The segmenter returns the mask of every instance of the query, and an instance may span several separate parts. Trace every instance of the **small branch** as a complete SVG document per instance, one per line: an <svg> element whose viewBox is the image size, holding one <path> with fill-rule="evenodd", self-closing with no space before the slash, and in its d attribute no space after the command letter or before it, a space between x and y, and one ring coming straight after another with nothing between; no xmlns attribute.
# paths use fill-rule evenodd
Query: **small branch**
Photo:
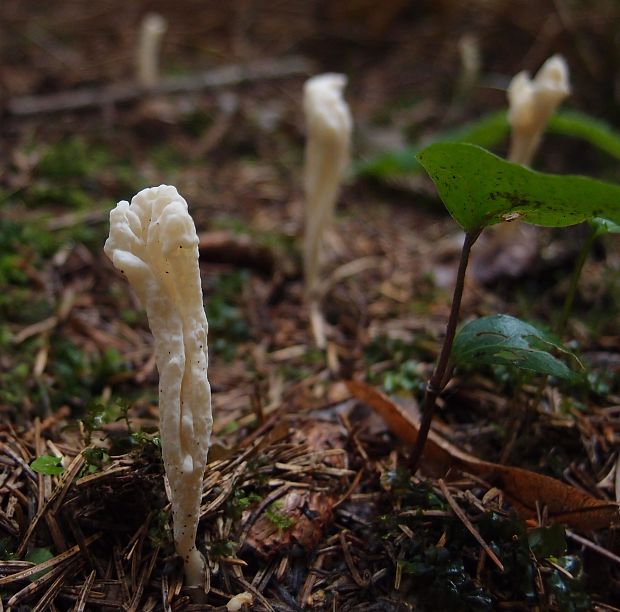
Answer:
<svg viewBox="0 0 620 612"><path fill-rule="evenodd" d="M561 336L564 332L571 312L582 271L595 239L597 235L597 227L591 223L588 235L583 244L574 268L569 288L565 299L561 316L557 324L556 329L557 333Z"/></svg>
<svg viewBox="0 0 620 612"><path fill-rule="evenodd" d="M458 321L467 267L472 246L476 241L482 230L474 230L466 233L461 253L450 313L447 325L444 341L436 367L426 389L423 407L423 413L418 434L410 459L410 468L413 474L417 468L425 446L436 405L437 398L449 380L446 376Z"/></svg>
<svg viewBox="0 0 620 612"><path fill-rule="evenodd" d="M122 102L127 102L141 97L145 95L170 94L237 85L246 82L289 77L308 74L312 69L312 63L300 56L291 56L279 59L258 60L244 64L236 64L221 67L195 74L164 79L155 87L146 89L134 81L130 81L39 96L22 96L13 98L8 101L7 108L9 113L20 116L68 111L96 107L103 107Z"/></svg>

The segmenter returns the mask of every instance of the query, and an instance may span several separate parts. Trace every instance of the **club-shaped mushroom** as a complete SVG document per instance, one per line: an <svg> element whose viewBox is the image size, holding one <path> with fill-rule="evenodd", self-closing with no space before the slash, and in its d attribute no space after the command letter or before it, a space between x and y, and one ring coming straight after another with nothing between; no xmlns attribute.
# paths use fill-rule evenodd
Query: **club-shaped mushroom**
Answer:
<svg viewBox="0 0 620 612"><path fill-rule="evenodd" d="M186 202L173 186L162 186L141 190L130 202L120 201L110 214L110 234L103 249L115 266L126 276L146 310L154 341L157 367L160 375L159 389L160 432L165 470L170 485L175 547L185 564L186 583L190 586L203 585L206 567L204 558L196 546L196 539L203 479L212 428L211 393L207 375L208 360L207 345L208 325L204 309L198 261L198 236Z"/></svg>
<svg viewBox="0 0 620 612"><path fill-rule="evenodd" d="M320 298L320 280L321 248L325 232L331 223L341 181L349 159L352 124L351 114L342 94L346 83L346 77L340 74L326 73L311 78L305 83L303 100L307 132L305 159L305 199L304 271L306 298L310 308L315 341L321 349L325 344L325 340L321 316L318 306Z"/></svg>

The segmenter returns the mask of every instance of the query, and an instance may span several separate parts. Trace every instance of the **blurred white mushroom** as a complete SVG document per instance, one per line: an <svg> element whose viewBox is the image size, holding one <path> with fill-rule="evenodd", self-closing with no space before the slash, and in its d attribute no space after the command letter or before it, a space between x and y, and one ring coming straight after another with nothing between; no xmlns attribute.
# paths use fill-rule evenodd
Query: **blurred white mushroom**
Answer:
<svg viewBox="0 0 620 612"><path fill-rule="evenodd" d="M159 392L160 432L165 470L170 485L174 538L177 551L184 561L186 581L190 587L204 584L206 567L204 558L195 546L203 479L212 427L210 386L207 377L208 358L207 347L208 325L204 309L198 260L198 236L186 202L173 186L162 185L140 191L130 202L120 201L110 214L110 234L103 249L115 266L126 276L146 310L155 345L156 363L160 375Z"/></svg>
<svg viewBox="0 0 620 612"><path fill-rule="evenodd" d="M457 88L458 95L462 98L469 95L479 79L482 65L479 41L472 33L466 33L458 40L458 47L461 63L461 71Z"/></svg>
<svg viewBox="0 0 620 612"><path fill-rule="evenodd" d="M153 13L148 13L143 19L140 25L136 60L137 64L137 79L139 84L145 88L154 88L159 82L159 63L162 38L167 29L167 22L161 15Z"/></svg>
<svg viewBox="0 0 620 612"><path fill-rule="evenodd" d="M554 55L546 61L532 81L527 71L519 72L512 80L508 89L509 110L508 119L512 129L509 156L508 160L529 166L539 145L548 120L562 102L570 93L568 67L563 57L559 55Z"/></svg>
<svg viewBox="0 0 620 612"><path fill-rule="evenodd" d="M310 308L312 324L316 343L322 349L325 345L325 336L323 322L319 307L321 250L325 233L331 223L341 181L349 161L352 126L352 117L343 96L343 91L347 81L345 75L326 73L310 78L304 85L304 106L307 134L305 158L305 213L304 268L306 297Z"/></svg>
<svg viewBox="0 0 620 612"><path fill-rule="evenodd" d="M243 592L234 596L230 599L226 605L227 612L238 612L244 608L252 605L254 600L252 593L248 592Z"/></svg>

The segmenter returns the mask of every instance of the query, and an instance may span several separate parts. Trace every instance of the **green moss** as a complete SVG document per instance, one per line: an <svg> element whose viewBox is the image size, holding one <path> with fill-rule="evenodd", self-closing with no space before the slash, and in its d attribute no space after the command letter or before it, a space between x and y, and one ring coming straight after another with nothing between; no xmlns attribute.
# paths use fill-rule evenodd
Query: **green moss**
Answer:
<svg viewBox="0 0 620 612"><path fill-rule="evenodd" d="M265 511L265 517L280 531L285 531L295 525L296 520L282 511L282 501L274 501Z"/></svg>
<svg viewBox="0 0 620 612"><path fill-rule="evenodd" d="M169 523L169 514L161 510L156 510L151 516L148 529L148 537L153 547L162 547L165 551L169 551L173 545L172 531L171 531Z"/></svg>
<svg viewBox="0 0 620 612"><path fill-rule="evenodd" d="M249 275L247 271L242 270L210 279L207 289L208 296L205 307L207 318L209 322L209 341L211 350L227 360L233 360L236 350L236 344L250 337L249 328L238 304L243 291L243 287L247 284Z"/></svg>
<svg viewBox="0 0 620 612"><path fill-rule="evenodd" d="M177 170L184 162L183 156L181 154L176 148L168 144L160 144L151 150L150 158L157 168L162 171Z"/></svg>
<svg viewBox="0 0 620 612"><path fill-rule="evenodd" d="M37 174L42 177L55 180L64 180L72 178L81 178L92 174L96 171L110 163L110 157L105 149L88 144L80 137L69 137L49 146L45 151L37 167Z"/></svg>
<svg viewBox="0 0 620 612"><path fill-rule="evenodd" d="M230 540L217 540L208 544L209 559L220 559L224 557L231 557L235 555L237 547L237 545L234 541Z"/></svg>

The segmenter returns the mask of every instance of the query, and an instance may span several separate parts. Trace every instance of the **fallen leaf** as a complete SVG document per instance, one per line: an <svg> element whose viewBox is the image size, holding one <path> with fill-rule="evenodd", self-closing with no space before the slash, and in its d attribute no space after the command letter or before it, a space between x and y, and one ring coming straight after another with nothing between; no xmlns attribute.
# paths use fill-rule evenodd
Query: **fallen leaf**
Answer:
<svg viewBox="0 0 620 612"><path fill-rule="evenodd" d="M451 468L458 468L482 477L504 491L507 498L516 509L526 518L536 518L538 508L546 507L548 519L585 531L603 528L620 523L620 509L618 504L598 499L574 487L550 477L520 468L484 461L459 449L431 430L423 454L424 470L434 475L444 474ZM352 395L369 406L383 418L390 431L403 442L412 445L417 438L419 425L398 404L376 389L360 381L348 381L347 386Z"/></svg>
<svg viewBox="0 0 620 612"><path fill-rule="evenodd" d="M304 549L311 550L316 547L321 540L323 527L331 519L335 498L323 492L311 492L307 489L293 489L278 500L271 513L262 513L253 525L248 534L246 544L253 548L262 558L270 558L279 551L288 549L293 541ZM274 521L272 513L276 513L280 521ZM290 525L287 527L278 526L278 522Z"/></svg>

